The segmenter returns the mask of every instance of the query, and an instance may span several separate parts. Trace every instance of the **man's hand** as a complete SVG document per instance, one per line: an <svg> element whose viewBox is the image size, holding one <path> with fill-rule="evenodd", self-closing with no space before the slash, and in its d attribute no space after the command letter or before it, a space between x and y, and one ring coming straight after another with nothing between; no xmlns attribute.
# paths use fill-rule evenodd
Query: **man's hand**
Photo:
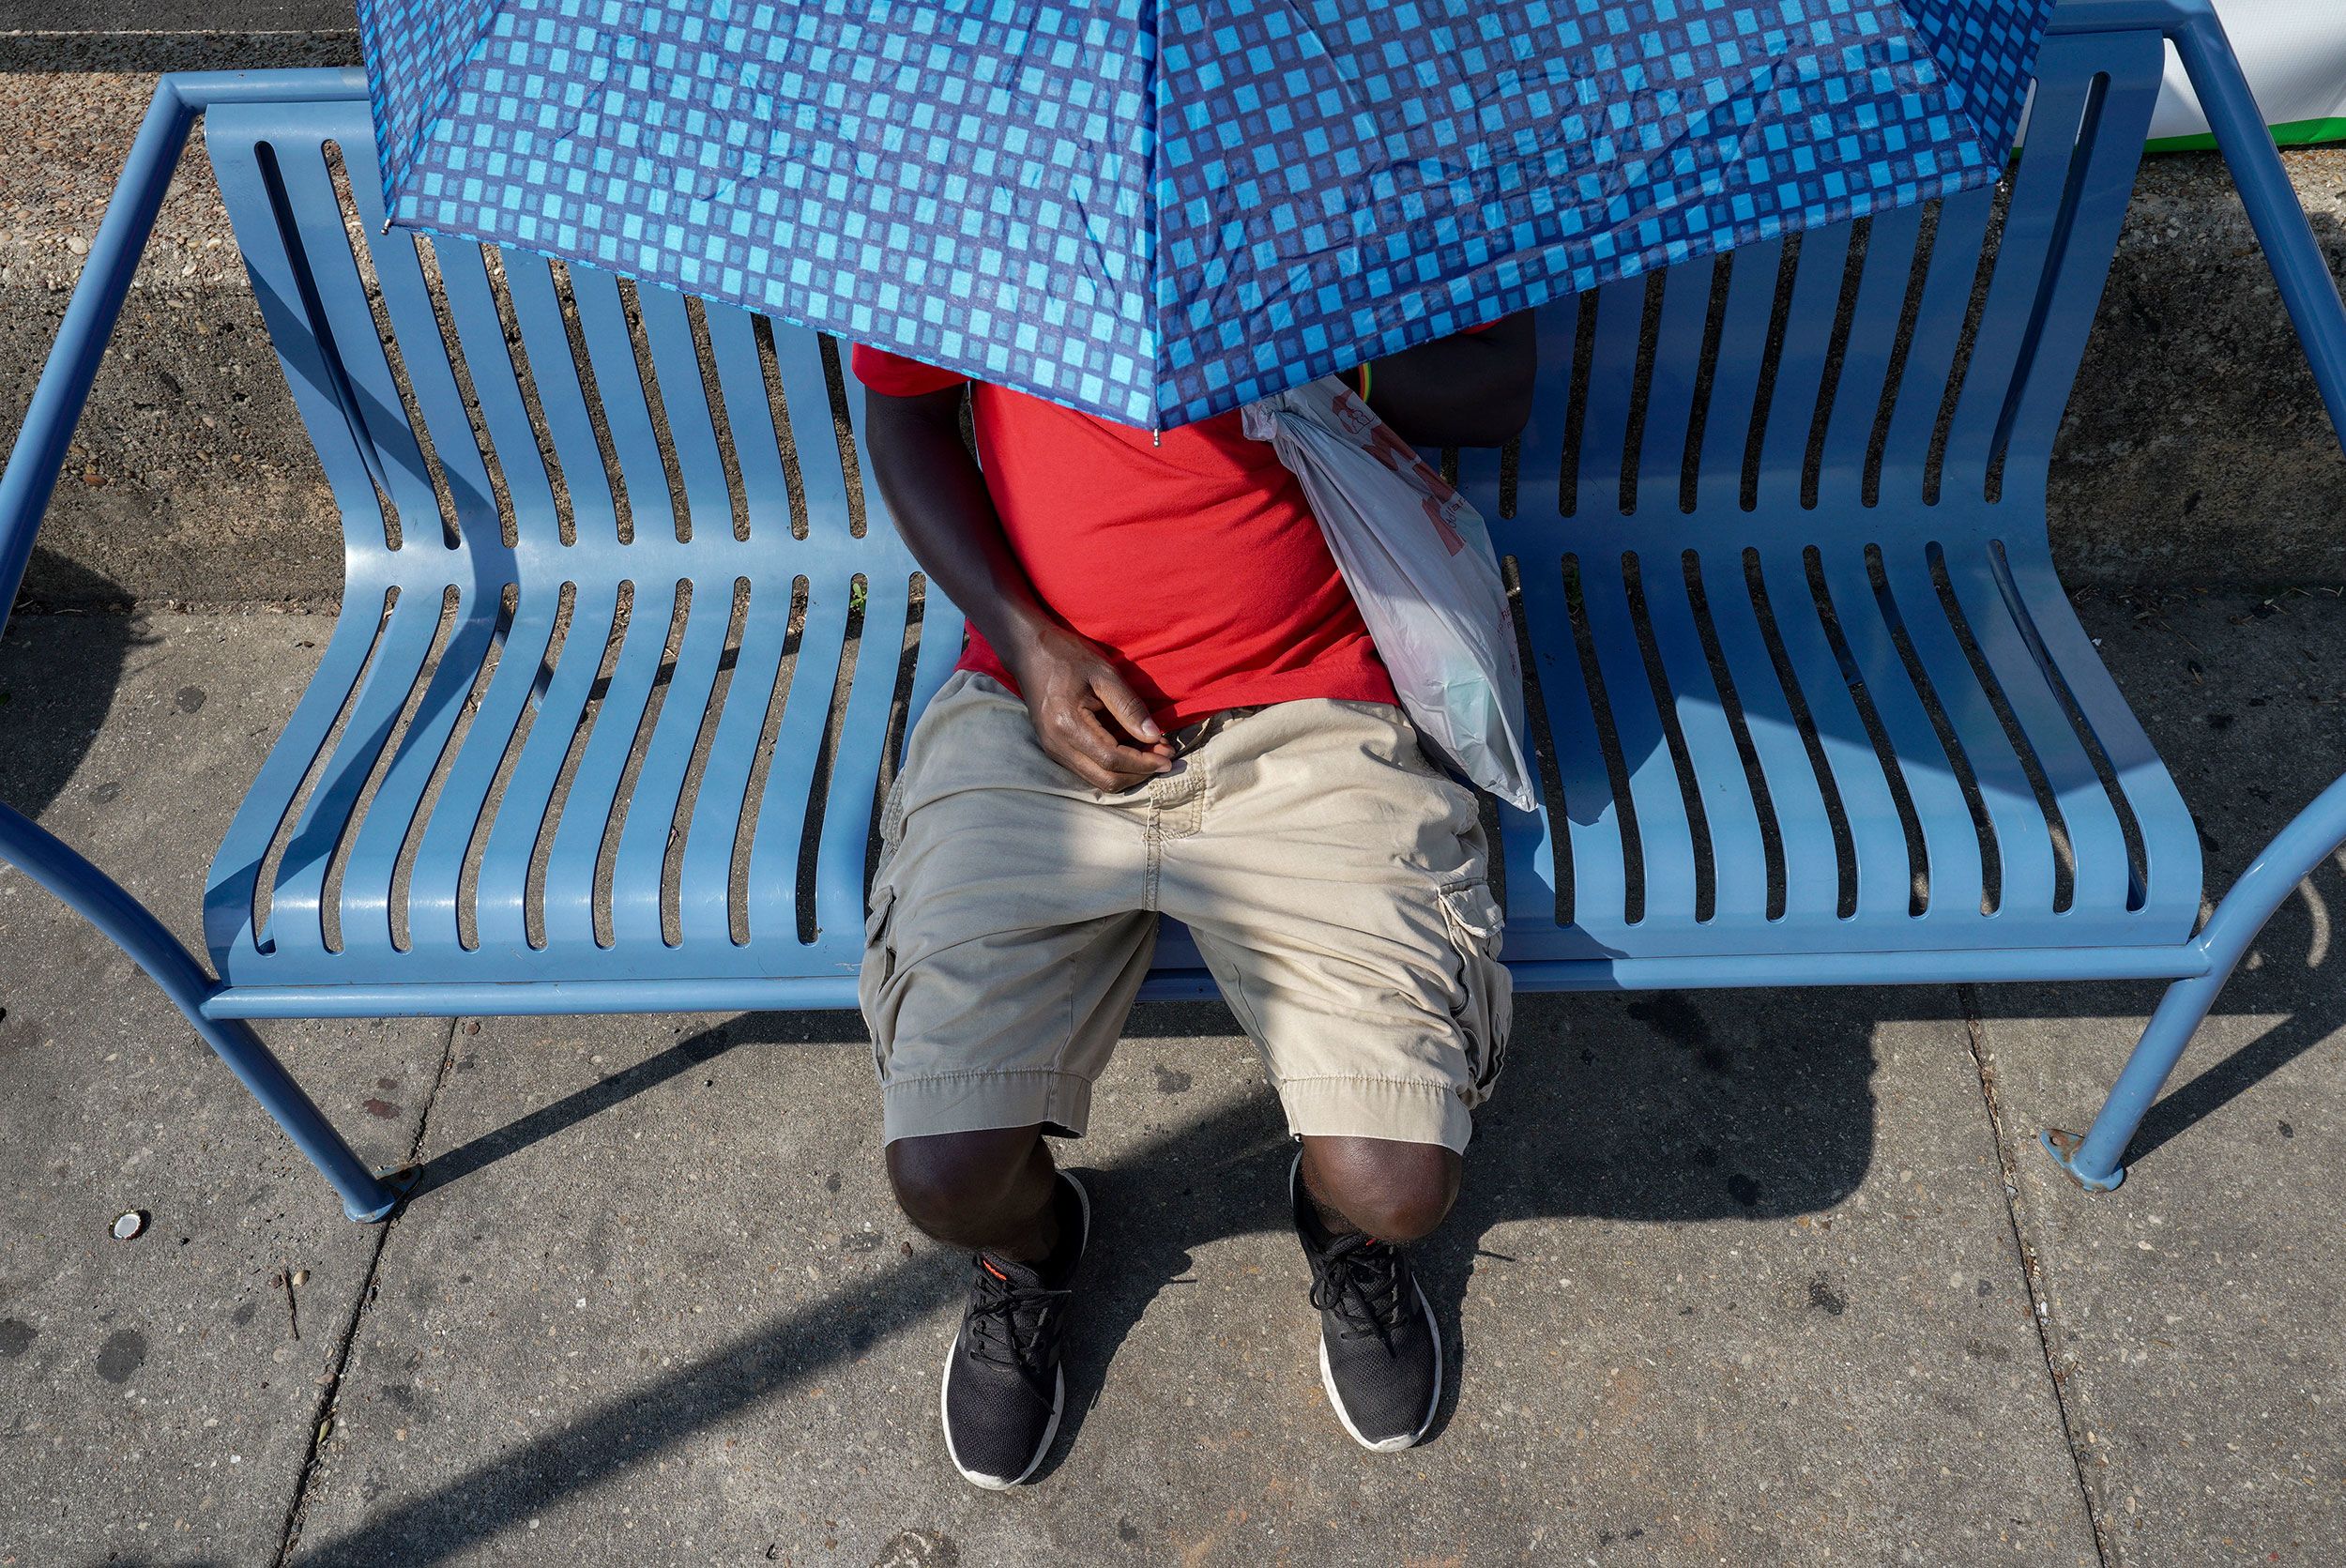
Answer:
<svg viewBox="0 0 2346 1568"><path fill-rule="evenodd" d="M1066 628L1045 625L1012 647L998 648L1016 682L1044 752L1096 789L1111 793L1124 790L1171 768L1172 750L1150 717L1150 710L1096 647Z"/></svg>
<svg viewBox="0 0 2346 1568"><path fill-rule="evenodd" d="M1094 788L1115 793L1170 768L1172 753L1148 710L1099 649L1055 619L1040 601L1009 546L978 465L960 437L961 388L901 397L875 394L867 400L867 453L896 525L922 567L961 606L1002 660L1019 687L1043 751Z"/></svg>

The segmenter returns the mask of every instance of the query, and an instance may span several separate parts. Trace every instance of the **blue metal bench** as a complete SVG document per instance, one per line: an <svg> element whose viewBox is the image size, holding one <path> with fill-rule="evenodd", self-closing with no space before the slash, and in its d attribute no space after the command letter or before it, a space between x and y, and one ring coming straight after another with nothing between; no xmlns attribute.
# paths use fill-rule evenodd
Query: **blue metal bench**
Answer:
<svg viewBox="0 0 2346 1568"><path fill-rule="evenodd" d="M297 71L164 77L0 485L0 586L12 593L163 189L197 114L263 312L345 523L347 590L316 674L225 835L204 896L208 970L117 885L23 816L0 806L0 850L137 958L335 1185L354 1219L380 1219L395 1201L274 1060L245 1020L272 1017L846 1007L854 1001L871 816L886 760L956 655L959 618L920 579L871 490L865 527L815 337L531 256L386 235L360 74ZM2346 835L2346 780L2332 787L2272 844L2201 929L2199 841L2184 803L2071 613L2049 556L2044 499L2051 443L2101 292L2171 37L2207 105L2333 414L2346 429L2346 314L2205 0L2066 0L2049 42L2007 209L1988 191L1676 268L1543 312L1544 383L1509 498L1497 453L1465 453L1460 476L1518 575L1550 810L1502 814L1508 959L1525 988L1623 988L2160 977L2175 982L2092 1133L2048 1145L2087 1187L2114 1185L2131 1132L2247 944L2293 884ZM1169 931L1147 995L1208 992L1194 948Z"/></svg>

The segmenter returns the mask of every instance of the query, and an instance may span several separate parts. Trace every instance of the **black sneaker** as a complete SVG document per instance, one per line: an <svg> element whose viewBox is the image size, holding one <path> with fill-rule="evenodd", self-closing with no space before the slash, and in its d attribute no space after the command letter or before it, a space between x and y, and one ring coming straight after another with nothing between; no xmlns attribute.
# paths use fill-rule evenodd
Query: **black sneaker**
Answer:
<svg viewBox="0 0 2346 1568"><path fill-rule="evenodd" d="M1065 1392L1060 1361L1072 1277L1088 1238L1089 1196L1074 1177L1060 1171L1057 1196L1061 1233L1053 1257L1036 1266L975 1254L968 1305L948 1356L940 1392L942 1425L949 1454L962 1476L983 1488L1004 1490L1027 1479L1046 1455L1059 1422Z"/></svg>
<svg viewBox="0 0 2346 1568"><path fill-rule="evenodd" d="M1406 1449L1419 1442L1432 1423L1442 1388L1442 1353L1439 1325L1403 1250L1359 1233L1333 1235L1320 1221L1302 1185L1300 1154L1289 1175L1295 1223L1313 1273L1310 1300L1322 1313L1320 1364L1323 1385L1339 1419L1355 1440L1375 1453Z"/></svg>

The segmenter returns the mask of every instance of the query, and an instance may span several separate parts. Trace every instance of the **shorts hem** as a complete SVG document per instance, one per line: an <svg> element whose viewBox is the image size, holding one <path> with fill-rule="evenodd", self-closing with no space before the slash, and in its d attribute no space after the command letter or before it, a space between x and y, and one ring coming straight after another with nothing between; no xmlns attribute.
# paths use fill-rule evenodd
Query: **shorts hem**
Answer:
<svg viewBox="0 0 2346 1568"><path fill-rule="evenodd" d="M1087 1129L1092 1088L1090 1080L1064 1071L1046 1069L971 1072L894 1080L882 1087L883 1143L907 1138L1042 1124L1054 1134L1080 1138Z"/></svg>
<svg viewBox="0 0 2346 1568"><path fill-rule="evenodd" d="M1291 1135L1372 1137L1409 1143L1439 1144L1463 1155L1472 1134L1472 1115L1457 1086L1438 1082L1364 1077L1333 1076L1285 1080L1278 1088Z"/></svg>

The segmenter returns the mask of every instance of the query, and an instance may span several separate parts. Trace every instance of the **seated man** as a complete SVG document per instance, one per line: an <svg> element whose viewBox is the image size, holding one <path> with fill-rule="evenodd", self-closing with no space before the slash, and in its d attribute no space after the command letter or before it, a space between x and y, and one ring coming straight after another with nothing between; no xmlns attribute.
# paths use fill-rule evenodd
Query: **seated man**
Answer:
<svg viewBox="0 0 2346 1568"><path fill-rule="evenodd" d="M889 1174L905 1213L929 1236L975 1253L967 1310L948 1357L941 1404L949 1453L967 1480L997 1489L1024 1481L1047 1452L1064 1398L1059 1352L1089 1206L1043 1139L1084 1134L1091 1092L1150 966L1160 911L1184 922L1275 1085L1300 1151L1288 1185L1321 1318L1323 1383L1348 1432L1371 1450L1405 1449L1424 1436L1440 1394L1440 1333L1404 1250L1438 1225L1455 1200L1471 1118L1500 1070L1511 1007L1475 793L1428 764L1297 481L1232 413L1155 435L859 345L853 370L869 390L866 459L914 556L970 620L965 655L917 724L884 816L860 994L881 1078ZM1527 418L1535 367L1530 316L1379 359L1363 377L1375 410L1407 439L1426 446L1502 443ZM971 397L981 467L962 440L964 396Z"/></svg>

